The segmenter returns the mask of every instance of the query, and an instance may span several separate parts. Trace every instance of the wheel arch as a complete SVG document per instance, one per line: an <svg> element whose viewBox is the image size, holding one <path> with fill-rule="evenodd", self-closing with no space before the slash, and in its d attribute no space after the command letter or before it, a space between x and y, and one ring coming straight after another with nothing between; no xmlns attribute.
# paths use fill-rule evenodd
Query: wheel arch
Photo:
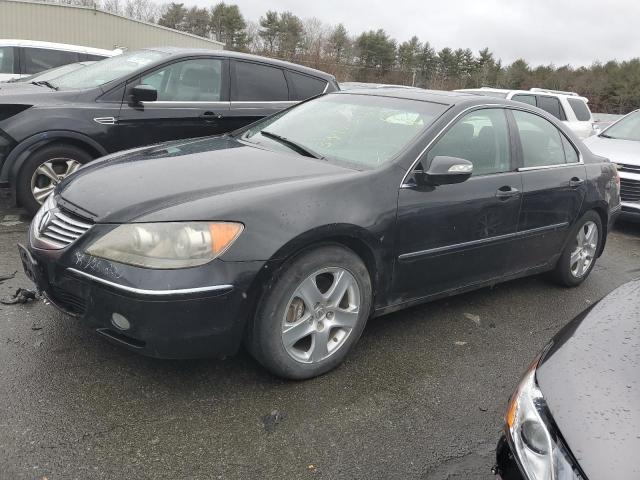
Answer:
<svg viewBox="0 0 640 480"><path fill-rule="evenodd" d="M77 132L69 131L49 131L36 134L22 141L11 151L3 165L0 174L0 181L9 181L15 191L15 181L23 164L33 153L42 148L54 144L69 144L85 150L94 158L102 156L108 153L104 147L94 140L86 135Z"/></svg>
<svg viewBox="0 0 640 480"><path fill-rule="evenodd" d="M307 251L329 245L337 245L353 251L364 263L370 275L372 290L372 309L375 308L376 302L381 296L381 289L385 288L382 280L385 276L387 269L380 254L375 252L380 250L376 248L376 242L371 233L364 229L353 225L340 224L321 227L304 233L292 239L280 248L263 267L253 280L248 290L247 294L250 305L250 313L247 325L249 329L252 324L256 309L261 298L273 285L284 268L293 259Z"/></svg>

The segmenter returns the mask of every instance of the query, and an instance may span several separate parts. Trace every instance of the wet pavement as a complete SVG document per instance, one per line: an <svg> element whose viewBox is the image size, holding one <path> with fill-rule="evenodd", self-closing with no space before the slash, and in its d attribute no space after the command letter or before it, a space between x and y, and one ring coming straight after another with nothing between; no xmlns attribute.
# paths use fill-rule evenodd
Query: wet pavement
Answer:
<svg viewBox="0 0 640 480"><path fill-rule="evenodd" d="M286 382L268 374L244 352L226 360L167 361L144 358L110 344L75 321L38 301L20 305L0 305L0 480L39 479L307 479L492 479L490 470L507 400L521 373L539 349L576 314L624 282L640 276L640 225L621 225L610 236L605 253L581 288L563 289L540 277L523 279L432 303L372 320L358 345L342 367L320 378L304 382ZM15 244L25 238L26 224L20 212L4 211L0 213L0 277L18 271L15 277L0 283L0 298L7 299L18 288L30 286L21 270Z"/></svg>

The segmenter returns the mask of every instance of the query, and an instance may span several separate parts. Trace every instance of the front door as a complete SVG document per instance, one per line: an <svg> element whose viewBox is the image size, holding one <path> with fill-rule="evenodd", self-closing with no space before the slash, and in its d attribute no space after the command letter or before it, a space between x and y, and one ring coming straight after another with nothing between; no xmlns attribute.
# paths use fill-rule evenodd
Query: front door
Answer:
<svg viewBox="0 0 640 480"><path fill-rule="evenodd" d="M574 146L558 128L542 116L529 112L514 110L509 114L513 116L517 137L519 165L522 175L523 189L522 206L518 223L519 240L509 264L513 272L544 266L556 260L562 251L568 232L578 218L586 193L586 170Z"/></svg>
<svg viewBox="0 0 640 480"><path fill-rule="evenodd" d="M117 125L123 149L171 140L206 136L223 133L229 130L226 123L229 110L227 61L223 59L202 57L184 60L160 67L154 71L146 74L128 84ZM138 84L150 85L156 88L158 96L156 101L151 102L133 103L130 93L131 89Z"/></svg>
<svg viewBox="0 0 640 480"><path fill-rule="evenodd" d="M458 157L471 161L474 167L473 175L466 181L458 184L420 187L409 179L399 192L396 243L396 267L394 273L394 287L395 303L465 287L499 277L504 274L516 232L522 191L521 177L512 161L512 147L505 110L498 108L485 108L468 113L458 121L430 148L418 165L418 169L428 169L431 161L436 156Z"/></svg>

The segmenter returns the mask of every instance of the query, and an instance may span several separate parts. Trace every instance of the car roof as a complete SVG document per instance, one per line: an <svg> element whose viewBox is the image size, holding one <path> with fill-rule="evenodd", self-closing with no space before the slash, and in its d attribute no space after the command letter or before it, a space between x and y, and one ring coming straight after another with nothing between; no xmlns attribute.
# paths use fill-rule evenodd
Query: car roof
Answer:
<svg viewBox="0 0 640 480"><path fill-rule="evenodd" d="M581 96L574 92L553 90L541 88L532 88L528 90L514 89L507 89L488 87L482 87L478 88L471 88L456 90L456 91L480 94L483 92L492 92L508 94L512 93L515 94L537 95L548 96L579 99L588 102L588 98Z"/></svg>
<svg viewBox="0 0 640 480"><path fill-rule="evenodd" d="M171 47L149 47L141 50L152 50L169 54L173 57L200 55L204 54L250 61L265 63L301 73L310 75L322 78L328 81L335 81L335 76L319 70L304 66L281 60L261 56L226 50L214 49L187 48Z"/></svg>
<svg viewBox="0 0 640 480"><path fill-rule="evenodd" d="M101 49L77 45L42 41L15 39L0 39L0 46L28 47L50 49L64 51L68 51L108 56L114 56L123 52L119 49L111 50Z"/></svg>

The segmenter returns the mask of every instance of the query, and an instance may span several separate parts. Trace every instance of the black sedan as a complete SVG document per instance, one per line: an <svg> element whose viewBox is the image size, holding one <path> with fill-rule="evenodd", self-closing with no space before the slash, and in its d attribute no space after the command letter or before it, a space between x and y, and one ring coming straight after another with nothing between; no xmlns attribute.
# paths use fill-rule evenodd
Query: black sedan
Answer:
<svg viewBox="0 0 640 480"><path fill-rule="evenodd" d="M333 76L313 69L272 59L228 51L168 48L157 48L130 52L98 62L59 77L45 79L29 84L15 84L0 88L0 188L31 213L35 213L60 181L86 163L98 157L121 150L179 139L200 137L230 132L313 96L339 89Z"/></svg>
<svg viewBox="0 0 640 480"><path fill-rule="evenodd" d="M422 302L548 270L564 285L577 286L588 276L605 245L608 230L620 206L616 166L592 154L564 126L540 110L518 103L458 93L379 89L354 93L339 92L318 97L229 135L145 148L106 157L90 164L63 182L32 222L29 244L21 253L28 273L54 305L83 319L104 336L141 353L161 357L190 357L233 354L243 341L255 357L272 372L288 378L309 378L336 367L360 337L368 318Z"/></svg>
<svg viewBox="0 0 640 480"><path fill-rule="evenodd" d="M640 281L634 281L621 286L566 326L543 351L526 373L510 401L506 417L505 433L498 444L496 473L504 480L581 480L640 479L640 329Z"/></svg>

